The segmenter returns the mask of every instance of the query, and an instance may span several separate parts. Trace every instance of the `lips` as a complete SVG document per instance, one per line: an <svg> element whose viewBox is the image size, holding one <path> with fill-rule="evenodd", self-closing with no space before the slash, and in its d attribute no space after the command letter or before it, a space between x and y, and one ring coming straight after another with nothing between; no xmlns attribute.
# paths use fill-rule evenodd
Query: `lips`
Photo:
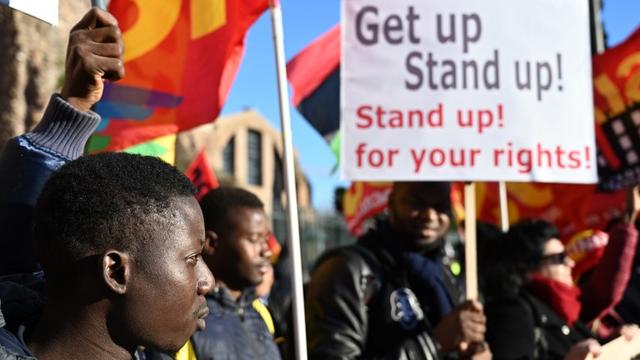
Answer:
<svg viewBox="0 0 640 360"><path fill-rule="evenodd" d="M207 305L205 304L197 313L196 315L198 319L204 319L209 313L209 309Z"/></svg>
<svg viewBox="0 0 640 360"><path fill-rule="evenodd" d="M422 225L424 226L419 226L419 233L424 236L429 236L434 235L438 233L439 227L435 226L431 226L427 225L426 226Z"/></svg>
<svg viewBox="0 0 640 360"><path fill-rule="evenodd" d="M204 330L206 327L206 323L205 319L209 313L209 310L205 303L205 306L199 310L196 314L197 317L196 322L196 328L199 332L200 331Z"/></svg>

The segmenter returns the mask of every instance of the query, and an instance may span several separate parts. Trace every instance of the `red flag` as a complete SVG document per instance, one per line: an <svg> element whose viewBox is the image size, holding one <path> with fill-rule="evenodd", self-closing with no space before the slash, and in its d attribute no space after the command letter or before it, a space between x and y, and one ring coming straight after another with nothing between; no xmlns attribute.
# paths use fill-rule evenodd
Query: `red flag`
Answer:
<svg viewBox="0 0 640 360"><path fill-rule="evenodd" d="M196 186L197 190L196 198L199 200L212 189L219 187L219 183L214 173L208 163L205 151L203 149L198 154L185 172L185 174L192 182Z"/></svg>
<svg viewBox="0 0 640 360"><path fill-rule="evenodd" d="M624 206L624 190L611 193L597 193L595 185L550 184L536 183L507 183L508 196L509 218L511 223L526 218L544 219L554 224L558 229L563 240L568 241L577 233L586 229L604 229L609 221L621 214ZM353 182L350 188L345 192L343 202L344 217L349 231L356 236L362 234L364 221L386 210L388 196L391 190L391 183ZM479 220L496 225L500 225L500 208L497 183L477 183L477 212ZM462 183L453 183L451 197L453 215L460 220L464 218Z"/></svg>
<svg viewBox="0 0 640 360"><path fill-rule="evenodd" d="M287 63L287 71L289 80L294 90L293 103L296 108L306 98L310 96L333 72L339 69L340 63L340 27L337 25L316 40Z"/></svg>
<svg viewBox="0 0 640 360"><path fill-rule="evenodd" d="M583 230L596 228L604 229L609 221L621 214L624 206L624 191L618 191L614 193L597 193L595 185L554 184L532 183L507 183L509 218L511 223L526 218L544 219L552 223L558 228L561 238L566 242L574 235ZM479 219L495 225L500 223L500 209L497 183L477 183L477 206Z"/></svg>
<svg viewBox="0 0 640 360"><path fill-rule="evenodd" d="M599 151L598 172L600 179L600 188L608 190L615 190L626 186L640 183L640 138L638 134L640 126L640 28L621 44L593 58L593 80L596 122L596 137Z"/></svg>
<svg viewBox="0 0 640 360"><path fill-rule="evenodd" d="M187 1L173 0L160 2L152 0L111 0L109 10L119 21L125 44L125 77L120 83L107 83L103 97L95 109L103 118L103 122L89 143L89 151L119 150L166 134L173 129L183 131L214 120L218 115L229 92L244 52L244 40L248 29L268 7L268 0L193 0Z"/></svg>
<svg viewBox="0 0 640 360"><path fill-rule="evenodd" d="M343 200L343 212L346 224L348 229L353 235L358 236L364 232L363 225L366 220L386 210L388 197L392 189L392 183L388 182L353 182L350 188L345 192Z"/></svg>

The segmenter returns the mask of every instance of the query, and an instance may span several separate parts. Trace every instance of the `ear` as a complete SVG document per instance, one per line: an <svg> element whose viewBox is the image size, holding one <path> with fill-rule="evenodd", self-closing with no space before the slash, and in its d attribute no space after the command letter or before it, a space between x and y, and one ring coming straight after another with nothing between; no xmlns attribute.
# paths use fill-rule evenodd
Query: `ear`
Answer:
<svg viewBox="0 0 640 360"><path fill-rule="evenodd" d="M210 230L206 230L205 233L205 240L203 252L207 255L212 256L219 247L219 243L220 245L218 234L214 231Z"/></svg>
<svg viewBox="0 0 640 360"><path fill-rule="evenodd" d="M131 260L128 254L115 250L107 250L102 258L102 273L105 283L109 289L118 294L122 295L126 292L130 277L131 269Z"/></svg>

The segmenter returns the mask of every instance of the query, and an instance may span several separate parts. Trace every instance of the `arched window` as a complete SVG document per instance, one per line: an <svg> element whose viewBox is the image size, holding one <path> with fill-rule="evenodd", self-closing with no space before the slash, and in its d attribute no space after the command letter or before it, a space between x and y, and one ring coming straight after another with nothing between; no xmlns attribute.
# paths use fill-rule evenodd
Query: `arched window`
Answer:
<svg viewBox="0 0 640 360"><path fill-rule="evenodd" d="M249 184L258 186L262 185L262 138L261 133L253 130L248 130L248 182Z"/></svg>
<svg viewBox="0 0 640 360"><path fill-rule="evenodd" d="M235 136L233 136L226 144L223 150L223 170L226 174L231 176L235 176Z"/></svg>

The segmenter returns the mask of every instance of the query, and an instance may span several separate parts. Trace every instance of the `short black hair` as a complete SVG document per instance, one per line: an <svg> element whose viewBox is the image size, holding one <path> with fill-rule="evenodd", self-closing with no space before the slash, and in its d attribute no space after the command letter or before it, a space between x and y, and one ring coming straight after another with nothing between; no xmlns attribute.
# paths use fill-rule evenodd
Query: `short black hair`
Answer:
<svg viewBox="0 0 640 360"><path fill-rule="evenodd" d="M558 231L552 224L544 220L534 219L525 219L513 225L509 230L506 237L507 242L506 246L509 248L514 260L522 264L529 271L537 269L542 263L544 255L544 246L550 239L558 237Z"/></svg>
<svg viewBox="0 0 640 360"><path fill-rule="evenodd" d="M34 222L34 237L37 254L48 279L61 272L69 272L69 264L93 255L97 255L110 248L136 252L150 235L150 230L171 222L176 213L172 203L176 198L194 196L196 190L188 178L171 166L158 158L124 153L102 153L95 155L85 156L64 165L49 178L37 201Z"/></svg>
<svg viewBox="0 0 640 360"><path fill-rule="evenodd" d="M508 292L516 292L528 281L527 274L539 268L542 264L545 244L551 239L558 237L558 231L552 224L546 221L537 219L524 219L511 226L508 232L498 241L494 243L496 254L495 263L489 286L489 291L492 295Z"/></svg>
<svg viewBox="0 0 640 360"><path fill-rule="evenodd" d="M204 216L205 228L219 233L224 233L227 228L229 219L228 217L231 209L237 207L244 207L260 209L264 208L262 201L254 194L246 190L235 187L220 187L210 191L200 200L200 205Z"/></svg>

